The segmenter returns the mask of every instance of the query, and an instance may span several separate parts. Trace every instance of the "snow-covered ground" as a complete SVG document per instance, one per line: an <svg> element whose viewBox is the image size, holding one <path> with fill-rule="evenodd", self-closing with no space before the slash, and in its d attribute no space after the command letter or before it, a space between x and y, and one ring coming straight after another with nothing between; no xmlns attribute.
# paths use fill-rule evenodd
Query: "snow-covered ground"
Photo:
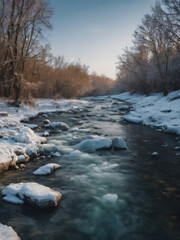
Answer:
<svg viewBox="0 0 180 240"><path fill-rule="evenodd" d="M0 101L0 157L1 155L0 162L0 171L8 169L10 165L15 165L18 160L24 159L28 157L27 155L35 154L38 152L40 144L46 141L45 137L41 137L34 133L33 128L37 126L31 124L21 123L20 121L23 119L28 119L31 117L35 116L39 113L43 113L63 111L65 112L71 110L75 110L75 109L84 107L89 102L77 100L59 100L55 101L50 99L44 100L38 99L33 107L23 105L19 108L14 107L7 104L8 102Z"/></svg>
<svg viewBox="0 0 180 240"><path fill-rule="evenodd" d="M13 229L12 227L4 225L0 223L0 240L20 240L20 239L16 233Z"/></svg>
<svg viewBox="0 0 180 240"><path fill-rule="evenodd" d="M180 134L180 90L169 93L166 97L159 93L153 94L149 96L142 95L138 94L131 94L127 92L120 94L111 96L111 98L116 99L122 100L132 104L132 108L128 115L124 116L124 120L136 123L141 123L145 125L158 128L163 131L175 134Z"/></svg>

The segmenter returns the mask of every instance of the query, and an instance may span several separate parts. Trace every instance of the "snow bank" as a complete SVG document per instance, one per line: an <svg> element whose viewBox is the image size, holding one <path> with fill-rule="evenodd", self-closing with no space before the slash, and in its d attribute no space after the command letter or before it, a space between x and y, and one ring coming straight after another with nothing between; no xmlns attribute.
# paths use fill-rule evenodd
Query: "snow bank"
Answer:
<svg viewBox="0 0 180 240"><path fill-rule="evenodd" d="M131 94L128 92L117 95L110 96L111 98L120 100L125 101L132 104L133 108L128 115L124 116L125 120L135 123L141 123L148 126L160 128L164 131L175 134L180 134L180 90L169 93L166 97L161 93L151 94L153 95L148 96L137 94Z"/></svg>
<svg viewBox="0 0 180 240"><path fill-rule="evenodd" d="M17 142L29 144L35 144L33 143L40 144L46 142L46 138L41 137L33 132L31 129L27 127L24 127L19 129L19 133L17 135L16 134L14 138Z"/></svg>
<svg viewBox="0 0 180 240"><path fill-rule="evenodd" d="M11 165L15 164L18 158L22 160L23 159L23 155L27 154L29 155L38 153L40 144L46 141L46 139L39 136L34 133L32 129L36 128L38 126L35 124L21 123L21 120L25 119L29 119L31 117L35 116L39 113L58 112L73 111L78 109L82 109L84 106L88 105L88 101L72 100L59 100L55 101L50 99L44 100L39 99L33 107L22 105L19 108L8 105L6 101L0 101L0 106L1 112L6 113L0 115L0 157L1 155L0 162L0 171L7 170ZM50 134L46 131L43 135L46 136ZM20 151L22 154L15 154ZM17 156L22 155L21 158ZM64 124L63 126L67 128Z"/></svg>
<svg viewBox="0 0 180 240"><path fill-rule="evenodd" d="M40 144L45 142L46 140L45 138L41 137L34 133L34 131L27 127L25 127L21 125L21 126L14 128L11 127L7 128L1 128L0 131L2 137L0 140L0 171L8 170L10 166L15 166L17 161L21 162L29 160L28 154L29 155L33 155L31 154L37 155L39 151Z"/></svg>
<svg viewBox="0 0 180 240"><path fill-rule="evenodd" d="M60 166L59 164L52 163L48 163L50 164L47 164L43 166L42 165L41 167L32 173L35 175L46 175L50 174L57 169L61 167Z"/></svg>
<svg viewBox="0 0 180 240"><path fill-rule="evenodd" d="M12 227L4 225L0 223L0 240L20 240L20 239L15 231L14 231Z"/></svg>
<svg viewBox="0 0 180 240"><path fill-rule="evenodd" d="M112 140L102 137L97 137L93 139L88 139L83 141L80 143L76 145L75 144L75 148L81 151L90 152L97 150L109 148L111 148L112 144Z"/></svg>
<svg viewBox="0 0 180 240"><path fill-rule="evenodd" d="M20 203L26 203L32 206L40 208L47 208L57 206L62 196L60 192L52 190L51 188L32 182L28 182L30 183L21 183L11 184L6 187L2 192L2 194L6 196L3 199L12 203L17 204L17 198L21 201L23 201Z"/></svg>

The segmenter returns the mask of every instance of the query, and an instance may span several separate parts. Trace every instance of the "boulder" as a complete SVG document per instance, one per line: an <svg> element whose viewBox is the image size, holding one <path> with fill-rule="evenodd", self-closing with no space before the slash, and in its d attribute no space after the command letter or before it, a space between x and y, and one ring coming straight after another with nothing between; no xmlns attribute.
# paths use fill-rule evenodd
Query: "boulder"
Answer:
<svg viewBox="0 0 180 240"><path fill-rule="evenodd" d="M60 166L59 164L52 163L48 163L50 164L47 164L43 166L42 165L41 167L32 173L35 175L46 175L50 174L57 169L61 167Z"/></svg>
<svg viewBox="0 0 180 240"><path fill-rule="evenodd" d="M37 184L39 183L31 182L26 183L20 182L22 183L11 184L6 187L2 192L2 194L6 196L2 198L4 199L3 200L16 204L22 204L24 203L34 207L40 208L44 209L57 206L59 202L62 197L61 193L43 185Z"/></svg>

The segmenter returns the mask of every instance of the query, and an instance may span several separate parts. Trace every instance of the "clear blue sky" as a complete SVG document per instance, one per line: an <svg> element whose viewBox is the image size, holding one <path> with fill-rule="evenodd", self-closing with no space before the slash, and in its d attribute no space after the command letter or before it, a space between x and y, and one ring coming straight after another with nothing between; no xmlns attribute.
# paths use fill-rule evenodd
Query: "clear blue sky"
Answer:
<svg viewBox="0 0 180 240"><path fill-rule="evenodd" d="M136 27L140 22L144 14L148 13L155 0L50 0L51 4L54 9L54 14L52 19L53 31L48 34L48 40L52 48L52 53L56 56L60 55L65 57L65 60L72 61L80 59L81 62L89 66L89 72L95 71L99 74L104 74L115 79L117 56L122 53L122 49L132 44L132 35Z"/></svg>

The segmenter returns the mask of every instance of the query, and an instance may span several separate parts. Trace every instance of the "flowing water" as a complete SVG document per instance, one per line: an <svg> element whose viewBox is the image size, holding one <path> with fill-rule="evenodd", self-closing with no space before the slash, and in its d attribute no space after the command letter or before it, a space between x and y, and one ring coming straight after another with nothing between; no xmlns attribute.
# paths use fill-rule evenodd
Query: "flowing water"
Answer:
<svg viewBox="0 0 180 240"><path fill-rule="evenodd" d="M0 200L0 222L13 227L22 240L111 240L180 240L180 156L178 151L174 149L179 140L175 136L166 134L144 126L122 122L122 116L126 113L117 109L123 103L115 100L107 99L106 100L92 101L86 112L78 111L66 113L49 114L48 118L53 121L64 121L72 127L73 125L69 118L77 118L80 122L79 128L87 128L91 133L74 132L56 133L47 138L49 142L58 143L65 153L60 157L53 157L27 163L24 171L10 171L2 173L0 179L0 188L2 189L9 183L33 181L50 187L61 192L64 196L57 208L46 210L41 210L25 206L14 205ZM114 150L105 150L92 153L83 153L79 155L67 155L72 151L75 144L93 135L107 136L109 138L116 136L123 136L129 149L120 151ZM31 173L42 165L50 162L59 163L62 167L50 176L35 176ZM42 127L43 116L40 116L32 121ZM153 158L151 154L157 150L159 157Z"/></svg>

